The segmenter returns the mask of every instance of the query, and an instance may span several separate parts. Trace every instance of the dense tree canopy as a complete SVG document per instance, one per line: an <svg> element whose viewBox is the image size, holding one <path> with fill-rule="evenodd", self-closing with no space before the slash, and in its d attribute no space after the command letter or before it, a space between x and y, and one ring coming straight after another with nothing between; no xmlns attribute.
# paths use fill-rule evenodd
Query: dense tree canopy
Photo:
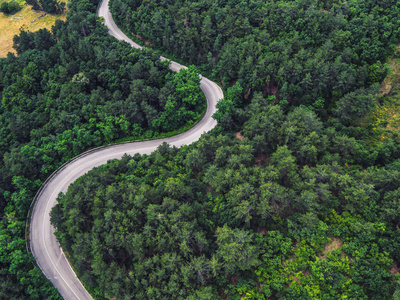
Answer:
<svg viewBox="0 0 400 300"><path fill-rule="evenodd" d="M203 1L184 0L167 1L111 0L113 16L125 29L211 74L223 87L226 95L214 116L220 126L197 143L179 150L163 145L152 155L127 157L96 169L77 181L60 199L51 216L59 239L84 283L96 298L137 299L212 299L224 298L265 299L338 299L388 299L400 297L400 286L397 280L399 253L400 140L394 136L375 145L368 142L367 130L356 127L356 121L375 106L377 87L388 71L385 61L399 41L399 4L395 0ZM0 299L57 299L59 295L38 269L25 249L24 231L26 214L34 194L48 175L59 166L84 150L127 138L152 138L195 122L204 110L204 97L201 93L196 68L191 67L177 74L171 73L152 51L139 52L109 36L100 19L94 13L98 3L94 0L71 0L66 22L57 22L51 31L22 32L13 39L18 56L10 54L0 64ZM58 1L30 0L35 5L57 10L65 8Z"/></svg>
<svg viewBox="0 0 400 300"><path fill-rule="evenodd" d="M220 298L271 299L337 299L341 297L360 299L391 299L398 288L395 276L391 273L399 260L400 237L397 231L399 219L396 215L400 180L399 146L386 167L369 167L373 155L378 162L380 156L364 146L363 142L347 136L331 127L326 128L313 111L300 106L286 114L278 105L262 104L262 95L256 95L248 109L248 116L242 131L244 139L233 138L232 134L205 135L194 145L180 149L170 148L165 144L149 156L125 157L93 170L73 184L65 195L60 195L58 204L51 213L51 221L57 228L56 236L71 256L81 278L98 299L105 297L120 299L215 299Z"/></svg>
<svg viewBox="0 0 400 300"><path fill-rule="evenodd" d="M384 78L388 69L383 65L388 54L392 53L400 38L398 23L400 18L398 1L355 0L345 1L295 0L262 1L252 0L223 1L185 0L172 1L160 0L149 1L131 0L112 0L110 5L115 19L120 26L169 52L175 53L187 61L202 65L213 73L214 79L222 83L225 88L238 81L243 88L244 93L250 94L254 91L260 91L265 94L274 94L279 99L316 108L335 106L335 101ZM366 108L362 104L358 111Z"/></svg>
<svg viewBox="0 0 400 300"><path fill-rule="evenodd" d="M124 139L152 138L192 124L201 117L205 107L205 98L199 86L200 79L194 67L176 74L167 68L169 62L160 62L159 57L151 51L140 51L132 49L127 43L118 42L107 34L107 30L95 14L96 2L72 1L66 22L57 21L51 31L44 29L34 32L22 32L14 38L14 46L19 56L9 53L7 58L0 59L0 274L0 299L34 299L57 298L57 293L32 262L32 257L26 252L24 239L25 219L34 195L46 177L62 164L87 149Z"/></svg>

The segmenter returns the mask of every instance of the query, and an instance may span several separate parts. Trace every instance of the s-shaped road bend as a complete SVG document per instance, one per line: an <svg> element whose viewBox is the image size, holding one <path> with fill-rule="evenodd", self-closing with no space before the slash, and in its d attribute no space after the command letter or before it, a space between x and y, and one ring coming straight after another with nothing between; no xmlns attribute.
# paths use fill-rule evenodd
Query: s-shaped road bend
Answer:
<svg viewBox="0 0 400 300"><path fill-rule="evenodd" d="M61 192L66 192L69 185L93 168L105 164L108 160L121 158L125 153L132 155L137 153L144 154L151 154L161 143L166 142L172 146L179 147L197 141L203 133L208 131L216 126L216 122L211 116L216 110L216 103L223 98L222 90L213 82L203 77L201 81L201 88L207 98L207 111L202 120L195 126L186 132L170 138L117 145L115 145L85 154L73 160L61 169L45 184L37 198L32 211L30 227L30 247L38 265L46 276L58 290L64 299L93 299L76 276L54 235L54 229L50 222L49 214L52 207L57 204L56 197ZM115 24L109 11L108 4L109 0L103 0L98 9L98 15L104 18L104 23L109 28L109 33L120 40L124 40L136 48L142 48L127 37ZM170 69L176 71L185 67L175 62L171 62ZM159 58L165 60L164 56Z"/></svg>

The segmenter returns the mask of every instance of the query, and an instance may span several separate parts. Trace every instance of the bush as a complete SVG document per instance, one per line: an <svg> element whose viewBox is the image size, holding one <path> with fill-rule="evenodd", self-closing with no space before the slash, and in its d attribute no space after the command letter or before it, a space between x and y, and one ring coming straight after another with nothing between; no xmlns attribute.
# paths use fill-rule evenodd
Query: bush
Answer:
<svg viewBox="0 0 400 300"><path fill-rule="evenodd" d="M13 14L17 12L21 9L20 5L15 1L10 1L12 2L3 2L0 7L0 11L6 14Z"/></svg>
<svg viewBox="0 0 400 300"><path fill-rule="evenodd" d="M39 0L40 5L43 11L53 14L60 14L64 12L65 7L65 3L57 1L58 0Z"/></svg>
<svg viewBox="0 0 400 300"><path fill-rule="evenodd" d="M8 4L7 2L3 2L0 7L0 12L2 12L6 14L8 14Z"/></svg>
<svg viewBox="0 0 400 300"><path fill-rule="evenodd" d="M10 1L8 4L8 8L9 14L13 14L17 12L22 9L21 8L20 5L15 1Z"/></svg>
<svg viewBox="0 0 400 300"><path fill-rule="evenodd" d="M37 0L26 0L26 3L32 5L32 9L35 10L40 10L40 6Z"/></svg>
<svg viewBox="0 0 400 300"><path fill-rule="evenodd" d="M12 1L10 2L3 2L0 7L0 11L6 14L14 14L21 9L21 7L16 1Z"/></svg>

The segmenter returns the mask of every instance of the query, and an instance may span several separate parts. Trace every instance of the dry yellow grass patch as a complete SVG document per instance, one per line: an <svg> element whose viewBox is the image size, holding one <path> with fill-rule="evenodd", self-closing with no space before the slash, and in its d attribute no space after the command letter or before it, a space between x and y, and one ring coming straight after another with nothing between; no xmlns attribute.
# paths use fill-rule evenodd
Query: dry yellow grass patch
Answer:
<svg viewBox="0 0 400 300"><path fill-rule="evenodd" d="M40 18L39 17L45 13L41 11L37 12L36 11L32 11L31 6L25 5L22 10L13 15L5 15L2 13L0 13L0 57L6 57L8 52L12 52L15 53L15 51L12 47L13 43L13 37L20 33L21 29L33 32L43 28L50 29L54 25L56 20L65 20L67 14L56 15L52 15L48 14Z"/></svg>

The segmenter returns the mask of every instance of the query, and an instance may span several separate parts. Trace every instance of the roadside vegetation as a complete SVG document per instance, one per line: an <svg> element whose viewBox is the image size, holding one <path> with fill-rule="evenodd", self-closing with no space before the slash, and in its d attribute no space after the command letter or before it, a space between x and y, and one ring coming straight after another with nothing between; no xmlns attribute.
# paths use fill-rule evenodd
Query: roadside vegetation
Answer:
<svg viewBox="0 0 400 300"><path fill-rule="evenodd" d="M251 299L395 299L399 297L398 270L400 238L398 212L400 165L400 143L396 132L397 104L397 57L387 61L394 53L400 38L397 26L399 8L394 1L315 1L309 0L262 2L246 1L154 1L150 2L115 0L110 3L114 17L126 31L138 35L149 43L208 69L226 91L215 116L220 126L193 146L173 150L164 145L151 156L125 157L93 171L77 181L59 201L52 213L52 222L57 228L57 237L69 253L82 279L97 298Z"/></svg>
<svg viewBox="0 0 400 300"><path fill-rule="evenodd" d="M14 14L21 9L21 6L15 1L11 1L9 2L5 2L1 3L0 8L0 12L4 13L5 14Z"/></svg>
<svg viewBox="0 0 400 300"><path fill-rule="evenodd" d="M0 256L0 299L58 299L58 293L35 265L32 255L26 251L25 232L26 216L34 195L44 180L63 163L88 149L123 140L147 139L175 133L185 127L189 127L203 116L206 104L205 98L199 86L200 78L194 67L175 73L168 69L168 62L161 62L158 56L150 50L142 51L136 50L110 36L95 13L97 1L83 5L78 2L71 2L66 21L57 20L51 30L43 29L34 32L24 30L13 38L13 46L17 54L10 54L0 60Z"/></svg>
<svg viewBox="0 0 400 300"><path fill-rule="evenodd" d="M59 241L67 252L82 281L97 299L379 299L398 299L400 295L399 273L400 223L400 144L396 129L398 125L398 73L395 50L400 40L400 8L395 0L378 1L373 0L326 1L306 0L284 1L136 1L114 0L110 4L115 18L126 30L209 71L226 91L214 117L220 125L212 132L204 135L198 143L178 149L163 145L153 154L123 158L97 168L75 182L51 213ZM43 180L62 163L86 149L128 137L153 137L182 125L181 121L193 122L202 114L198 104L203 103L195 68L173 75L152 51L139 52L109 36L95 13L97 0L72 0L66 23L57 20L52 31L22 32L13 41L18 54L0 60L0 90L2 102L0 108L0 212L0 298L54 299L58 294L31 261L32 257L25 252L24 229L26 213L33 196Z"/></svg>
<svg viewBox="0 0 400 300"><path fill-rule="evenodd" d="M339 100L347 94L369 86L374 83L382 81L386 74L384 64L388 55L392 54L399 37L397 23L399 19L399 8L391 1L380 2L374 1L324 1L308 0L263 2L247 1L223 1L213 2L184 0L171 2L167 1L138 1L116 0L109 3L116 23L127 31L136 34L151 44L176 54L191 63L205 66L212 71L215 80L221 83L225 89L238 82L248 96L257 91L267 94L275 93L278 101L283 100L293 105L302 105L309 106L323 113L322 108L328 109L330 114L336 106L345 111ZM357 118L362 114L364 105L360 103L350 111Z"/></svg>
<svg viewBox="0 0 400 300"><path fill-rule="evenodd" d="M241 139L234 137L233 133L206 134L196 144L180 149L170 148L165 144L149 156L124 157L97 168L76 181L58 200L59 204L52 210L51 221L57 229L56 234L62 246L69 254L80 277L96 299L110 298L161 299L342 299L391 299L400 292L397 280L400 240L397 228L399 224L400 163L394 158L399 156L399 144L388 157L388 149L368 149L359 141L329 127L325 128L314 112L304 107L295 108L287 114L278 105L266 105L260 93L247 108Z"/></svg>

